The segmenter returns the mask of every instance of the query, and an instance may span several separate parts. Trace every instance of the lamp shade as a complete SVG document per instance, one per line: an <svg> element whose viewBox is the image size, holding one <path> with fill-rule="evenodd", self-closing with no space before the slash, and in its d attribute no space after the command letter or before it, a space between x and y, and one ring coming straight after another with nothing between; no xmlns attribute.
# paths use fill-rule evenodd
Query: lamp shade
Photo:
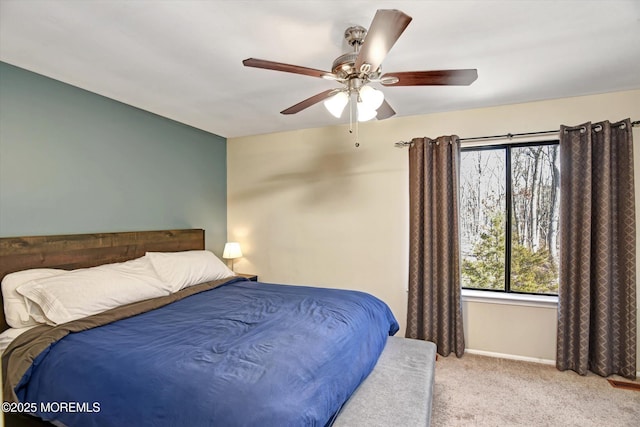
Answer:
<svg viewBox="0 0 640 427"><path fill-rule="evenodd" d="M238 258L243 256L241 251L240 244L237 242L227 242L225 245L223 253L223 258L228 259L233 259Z"/></svg>
<svg viewBox="0 0 640 427"><path fill-rule="evenodd" d="M363 103L370 109L377 110L381 105L384 100L384 93L370 86L364 85L366 86L361 87L359 91L360 97Z"/></svg>
<svg viewBox="0 0 640 427"><path fill-rule="evenodd" d="M377 112L375 109L371 108L364 103L362 102L358 102L357 105L357 118L359 122L362 122L367 121L372 119L377 116Z"/></svg>
<svg viewBox="0 0 640 427"><path fill-rule="evenodd" d="M324 105L327 110L336 118L340 118L343 111L349 100L348 95L344 92L338 92L337 94L331 97L324 101Z"/></svg>

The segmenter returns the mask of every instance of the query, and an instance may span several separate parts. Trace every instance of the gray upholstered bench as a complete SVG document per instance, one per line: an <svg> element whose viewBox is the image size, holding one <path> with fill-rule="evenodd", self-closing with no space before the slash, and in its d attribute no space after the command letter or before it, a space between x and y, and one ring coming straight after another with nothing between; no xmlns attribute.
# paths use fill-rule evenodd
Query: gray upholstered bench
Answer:
<svg viewBox="0 0 640 427"><path fill-rule="evenodd" d="M436 352L436 345L431 342L395 337L390 337L373 371L344 405L333 425L335 427L354 427L365 426L369 427L398 426L430 426Z"/></svg>

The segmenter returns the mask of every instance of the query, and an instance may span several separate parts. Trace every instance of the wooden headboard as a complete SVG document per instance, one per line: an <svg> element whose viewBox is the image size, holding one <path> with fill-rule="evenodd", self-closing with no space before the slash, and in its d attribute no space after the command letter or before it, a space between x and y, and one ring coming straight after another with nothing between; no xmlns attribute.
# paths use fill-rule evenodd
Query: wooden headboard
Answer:
<svg viewBox="0 0 640 427"><path fill-rule="evenodd" d="M186 230L171 230L65 235L16 237L0 238L0 281L7 273L34 268L59 268L69 270L125 261L143 256L147 251L160 252L172 252L204 249L204 229L188 229ZM4 315L3 302L0 295L0 332L8 329Z"/></svg>

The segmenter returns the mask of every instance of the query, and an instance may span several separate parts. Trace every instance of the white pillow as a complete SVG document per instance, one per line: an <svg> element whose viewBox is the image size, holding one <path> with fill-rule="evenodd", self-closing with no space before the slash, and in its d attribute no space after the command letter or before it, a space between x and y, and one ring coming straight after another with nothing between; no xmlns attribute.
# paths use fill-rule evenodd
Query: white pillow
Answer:
<svg viewBox="0 0 640 427"><path fill-rule="evenodd" d="M146 255L149 259L159 277L171 287L171 292L176 292L184 288L209 281L223 279L235 275L226 265L211 252L203 250L197 250L195 251L173 252L168 253L156 252L147 252Z"/></svg>
<svg viewBox="0 0 640 427"><path fill-rule="evenodd" d="M33 280L16 288L19 293L24 296L29 310L34 305L39 306L44 314L46 323L56 325L99 313L123 305L147 299L168 295L168 287L159 279L149 261L146 257L136 259L122 263L110 264L89 268L75 270L51 277Z"/></svg>
<svg viewBox="0 0 640 427"><path fill-rule="evenodd" d="M17 292L17 288L22 285L33 280L50 277L62 274L66 272L65 270L55 269L46 269L33 269L10 273L3 278L1 286L2 290L5 318L8 325L13 328L22 328L36 325L43 320L43 316L41 311L37 305L31 317L23 296Z"/></svg>

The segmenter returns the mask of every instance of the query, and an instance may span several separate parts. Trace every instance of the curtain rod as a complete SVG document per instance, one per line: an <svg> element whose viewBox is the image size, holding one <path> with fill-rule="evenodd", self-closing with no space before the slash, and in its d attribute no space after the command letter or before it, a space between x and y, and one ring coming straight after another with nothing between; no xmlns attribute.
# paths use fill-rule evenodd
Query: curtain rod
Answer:
<svg viewBox="0 0 640 427"><path fill-rule="evenodd" d="M516 133L514 134L510 133L501 135L485 136L476 137L460 138L459 141L478 141L492 139L511 139L515 137L521 137L539 135L552 134L556 134L560 132L559 128L558 130L540 131L534 132ZM400 148L412 145L411 144L411 141L399 141L394 144L395 146ZM631 122L632 127L636 127L640 126L640 120Z"/></svg>

